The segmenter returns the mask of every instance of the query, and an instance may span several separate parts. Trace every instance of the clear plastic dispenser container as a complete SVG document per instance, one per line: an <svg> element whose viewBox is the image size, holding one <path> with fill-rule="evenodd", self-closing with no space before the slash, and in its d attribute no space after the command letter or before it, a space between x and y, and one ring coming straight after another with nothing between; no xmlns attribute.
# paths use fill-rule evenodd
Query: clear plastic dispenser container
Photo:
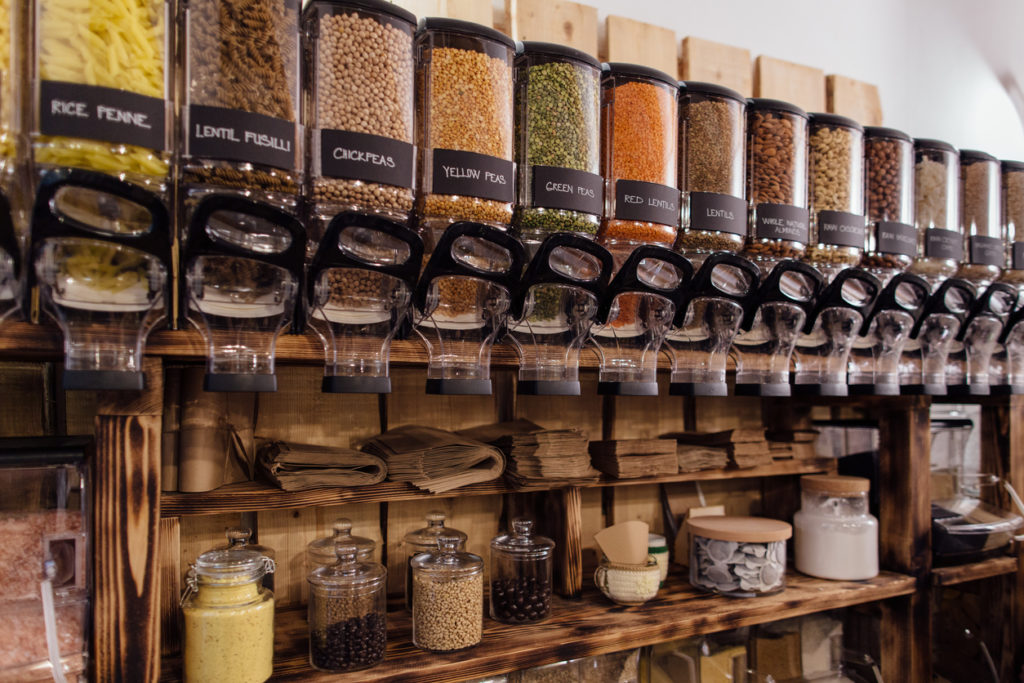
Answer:
<svg viewBox="0 0 1024 683"><path fill-rule="evenodd" d="M418 173L417 213L423 238L430 252L448 225L460 221L472 221L506 229L512 221L515 185L513 113L513 67L515 44L511 38L489 27L455 19L428 17L420 20L416 40L416 73Z"/></svg>
<svg viewBox="0 0 1024 683"><path fill-rule="evenodd" d="M369 538L353 535L351 531L352 527L352 520L348 518L339 518L334 521L331 535L311 541L307 546L306 555L308 571L312 571L320 567L334 565L337 561L335 545L355 545L358 562L371 562L376 548L376 542Z"/></svg>
<svg viewBox="0 0 1024 683"><path fill-rule="evenodd" d="M1001 164L1002 212L1003 233L1006 241L1007 255L1000 281L1012 284L1020 289L1024 289L1024 162L1003 160Z"/></svg>
<svg viewBox="0 0 1024 683"><path fill-rule="evenodd" d="M921 315L911 332L911 340L906 344L900 364L900 393L907 394L947 395L946 374L950 349L977 297L976 288L969 282L956 278L950 278L942 281L930 296Z"/></svg>
<svg viewBox="0 0 1024 683"><path fill-rule="evenodd" d="M404 552L410 563L414 556L423 553L434 552L437 548L438 538L442 535L456 536L463 545L467 539L467 535L459 530L445 526L446 516L444 512L435 510L428 513L425 519L428 526L405 533L403 538ZM406 578L406 589L405 596L407 609L412 610L412 575L411 564L407 567Z"/></svg>
<svg viewBox="0 0 1024 683"><path fill-rule="evenodd" d="M658 396L658 387L656 374L659 352L676 316L676 311L692 279L693 266L680 254L662 246L644 245L634 249L613 279L600 306L592 333L599 359L598 392L608 395Z"/></svg>
<svg viewBox="0 0 1024 683"><path fill-rule="evenodd" d="M418 555L410 561L413 578L412 645L429 652L449 652L465 649L481 643L483 627L483 578L484 562L479 556L458 550L463 540L458 535L442 534L437 539L437 547L434 551Z"/></svg>
<svg viewBox="0 0 1024 683"><path fill-rule="evenodd" d="M915 325L922 315L929 296L929 285L923 278L906 272L897 272L888 281L862 325L851 350L847 382L850 395L900 395L899 373L902 355Z"/></svg>
<svg viewBox="0 0 1024 683"><path fill-rule="evenodd" d="M415 330L428 353L426 391L432 394L488 395L491 391L490 368L490 350L507 321L511 297L519 286L526 263L526 254L521 242L504 231L481 223L459 222L448 227L437 243L421 276L414 295L414 316Z"/></svg>
<svg viewBox="0 0 1024 683"><path fill-rule="evenodd" d="M766 275L782 259L803 257L810 239L808 201L808 115L800 108L782 101L766 99L751 99L747 106L747 195L749 223L745 256L756 262Z"/></svg>
<svg viewBox="0 0 1024 683"><path fill-rule="evenodd" d="M512 532L495 536L491 542L490 599L490 618L503 623L514 624L534 623L546 619L550 614L553 578L553 551L556 544L551 539L533 534L533 520L517 517L512 522Z"/></svg>
<svg viewBox="0 0 1024 683"><path fill-rule="evenodd" d="M295 0L186 0L178 4L183 66L179 71L180 113L180 177L181 225L184 230L196 203L208 193L231 193L269 204L288 212L297 212L301 187L300 112L300 3Z"/></svg>
<svg viewBox="0 0 1024 683"><path fill-rule="evenodd" d="M747 210L745 196L745 132L746 98L734 91L715 84L690 81L680 85L679 186L683 193L682 227L675 248L682 253L698 268L708 255L720 252L739 252L743 247L747 230Z"/></svg>
<svg viewBox="0 0 1024 683"><path fill-rule="evenodd" d="M55 671L63 672L65 681L88 681L91 614L91 487L88 454L93 448L90 437L0 438L0 480L4 481L5 493L0 498L0 545L4 559L0 564L0 626L6 636L0 644L0 681L55 681Z"/></svg>
<svg viewBox="0 0 1024 683"><path fill-rule="evenodd" d="M253 529L246 527L231 527L226 532L227 543L210 549L224 551L251 551L256 552L274 561L276 557L275 549L252 542ZM266 572L262 578L262 585L272 591L274 587L274 577L273 572Z"/></svg>
<svg viewBox="0 0 1024 683"><path fill-rule="evenodd" d="M817 298L812 312L807 318L802 333L797 341L794 356L795 366L794 391L807 395L832 396L848 396L847 378L849 354L882 288L880 281L868 272L858 268L847 268L840 271Z"/></svg>
<svg viewBox="0 0 1024 683"><path fill-rule="evenodd" d="M518 291L512 300L507 337L519 357L520 366L516 391L528 395L580 395L580 385L578 375L580 350L589 337L599 306L607 291L613 267L612 254L595 242L575 234L562 232L549 235L540 246L531 260Z"/></svg>
<svg viewBox="0 0 1024 683"><path fill-rule="evenodd" d="M10 205L5 194L0 190L0 323L17 318L22 314L21 307L24 274L22 249L19 243ZM0 109L4 106L0 102Z"/></svg>
<svg viewBox="0 0 1024 683"><path fill-rule="evenodd" d="M997 378L998 383L992 386L992 393L997 395L1018 394L1024 394L1024 324L1024 306L1020 306L1010 315L1002 331L999 342L1003 350L1001 357L993 356L993 362L1002 363Z"/></svg>
<svg viewBox="0 0 1024 683"><path fill-rule="evenodd" d="M914 169L915 163L913 139L907 134L895 129L876 127L866 127L864 140L865 190L865 209L868 229L866 248L860 265L880 279L885 284L897 273L906 271L918 254L919 238L914 219Z"/></svg>
<svg viewBox="0 0 1024 683"><path fill-rule="evenodd" d="M963 322L950 349L946 374L947 392L952 395L990 395L989 372L991 358L997 347L1003 329L1015 307L1018 296L1016 288L1004 283L993 283L978 295Z"/></svg>
<svg viewBox="0 0 1024 683"><path fill-rule="evenodd" d="M391 342L409 315L423 255L423 242L415 232L397 223L375 215L343 211L332 219L322 239L308 271L307 289L308 323L319 336L325 348L325 369L322 391L334 393L390 393L389 358Z"/></svg>
<svg viewBox="0 0 1024 683"><path fill-rule="evenodd" d="M824 287L823 275L808 264L788 259L780 262L761 281L754 296L747 302L740 332L734 339L734 349L736 356L736 378L735 391L737 395L772 396L787 396L791 395L790 378L791 357L798 339Z"/></svg>
<svg viewBox="0 0 1024 683"><path fill-rule="evenodd" d="M315 670L340 673L371 668L384 659L386 639L386 568L381 564L359 557L357 546L340 538L334 547L336 562L314 569L307 577L310 589L308 611L310 663Z"/></svg>
<svg viewBox="0 0 1024 683"><path fill-rule="evenodd" d="M960 214L961 226L965 239L964 260L956 275L971 282L980 288L986 286L998 278L1006 261L1005 235L1003 230L1001 216L1001 176L1000 163L994 156L975 150L960 150Z"/></svg>
<svg viewBox="0 0 1024 683"><path fill-rule="evenodd" d="M32 244L28 285L39 287L41 307L62 330L64 341L64 389L142 390L143 386L142 364L145 341L150 331L169 316L172 240L168 214L163 202L152 193L108 175L73 169L49 172L39 184L33 216Z"/></svg>
<svg viewBox="0 0 1024 683"><path fill-rule="evenodd" d="M170 103L173 80L171 70L174 54L171 0L141 0L113 5L103 0L82 0L78 2L54 2L50 0L11 0L9 5L25 7L34 24L35 52L30 59L33 68L31 89L27 88L13 100L5 100L1 107L15 106L19 98L32 98L31 132L32 163L41 175L50 170L72 168L103 172L167 198L171 179L171 138L173 117Z"/></svg>
<svg viewBox="0 0 1024 683"><path fill-rule="evenodd" d="M199 556L186 578L187 587L181 601L183 616L183 677L186 682L217 681L224 683L260 683L270 678L272 672L274 641L274 594L262 584L263 577L275 569L274 561L256 551L244 550L211 550Z"/></svg>
<svg viewBox="0 0 1024 683"><path fill-rule="evenodd" d="M303 225L291 215L271 206L232 195L215 194L205 197L192 212L187 245L181 260L183 293L181 297L183 314L203 335L207 350L207 371L203 386L206 391L276 391L275 350L277 336L296 318L296 304L302 281L306 239Z"/></svg>
<svg viewBox="0 0 1024 683"><path fill-rule="evenodd" d="M732 597L754 597L782 592L785 587L786 557L786 540L792 536L792 525L782 521L755 517L711 516L688 519L687 525L692 537L690 549L690 583L695 588Z"/></svg>
<svg viewBox="0 0 1024 683"><path fill-rule="evenodd" d="M833 114L814 113L810 115L809 132L809 168L810 242L804 259L819 269L830 282L841 269L857 265L861 260L866 243L867 232L864 211L864 128L851 119Z"/></svg>
<svg viewBox="0 0 1024 683"><path fill-rule="evenodd" d="M878 520L870 514L868 496L870 482L867 478L829 475L808 475L801 478L801 508L794 516L795 567L798 571L818 578L857 581L876 577L879 571L878 548Z"/></svg>
<svg viewBox="0 0 1024 683"><path fill-rule="evenodd" d="M758 267L748 260L728 252L717 252L705 256L676 312L672 328L666 336L665 345L671 364L670 394L693 396L725 396L728 392L726 377L727 360L734 340L740 329L746 308L752 305L758 289L760 273Z"/></svg>
<svg viewBox="0 0 1024 683"><path fill-rule="evenodd" d="M938 140L915 139L915 214L919 243L916 259L910 270L928 280L933 289L943 280L954 275L964 254L959 202L960 159L957 150L947 143Z"/></svg>
<svg viewBox="0 0 1024 683"><path fill-rule="evenodd" d="M306 137L307 203L310 252L315 250L334 216L345 211L372 213L406 225L413 208L415 171L414 155L414 52L415 16L397 5L383 0L316 0L306 5L303 14L304 105L303 116Z"/></svg>
<svg viewBox="0 0 1024 683"><path fill-rule="evenodd" d="M513 225L531 255L547 235L558 232L569 232L584 236L596 236L604 210L604 181L600 173L600 95L601 65L597 60L578 50L550 43L527 41L518 44L515 65L515 115L517 179L517 199Z"/></svg>

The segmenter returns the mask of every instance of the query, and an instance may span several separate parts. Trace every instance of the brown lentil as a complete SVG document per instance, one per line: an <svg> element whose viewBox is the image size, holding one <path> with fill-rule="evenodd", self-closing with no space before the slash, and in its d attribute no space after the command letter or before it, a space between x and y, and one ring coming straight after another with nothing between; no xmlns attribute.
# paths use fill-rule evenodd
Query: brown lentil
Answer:
<svg viewBox="0 0 1024 683"><path fill-rule="evenodd" d="M421 649L440 652L458 650L478 644L482 638L483 610L483 576L481 572L470 577L442 580L413 575L413 644Z"/></svg>

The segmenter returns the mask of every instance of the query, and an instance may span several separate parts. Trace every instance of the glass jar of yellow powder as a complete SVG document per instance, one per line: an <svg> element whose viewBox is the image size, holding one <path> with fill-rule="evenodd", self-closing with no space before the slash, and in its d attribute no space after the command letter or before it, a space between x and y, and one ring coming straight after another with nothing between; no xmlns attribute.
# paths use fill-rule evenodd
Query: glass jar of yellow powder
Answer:
<svg viewBox="0 0 1024 683"><path fill-rule="evenodd" d="M274 562L266 556L250 550L214 550L201 554L187 577L187 589L182 601L184 624L184 677L185 682L260 683L272 675L274 598L272 592L261 586L263 575L274 572Z"/></svg>

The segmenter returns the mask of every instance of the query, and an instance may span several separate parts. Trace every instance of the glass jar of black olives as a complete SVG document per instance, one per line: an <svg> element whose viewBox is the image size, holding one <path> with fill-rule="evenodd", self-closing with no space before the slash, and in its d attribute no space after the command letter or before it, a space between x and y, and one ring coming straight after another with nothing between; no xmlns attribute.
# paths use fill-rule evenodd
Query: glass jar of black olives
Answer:
<svg viewBox="0 0 1024 683"><path fill-rule="evenodd" d="M490 612L491 618L502 623L515 624L532 623L544 620L549 616L552 581L552 570L554 542L550 539L532 534L533 521L528 519L518 518L512 521L512 532L495 537L491 543L491 559Z"/></svg>

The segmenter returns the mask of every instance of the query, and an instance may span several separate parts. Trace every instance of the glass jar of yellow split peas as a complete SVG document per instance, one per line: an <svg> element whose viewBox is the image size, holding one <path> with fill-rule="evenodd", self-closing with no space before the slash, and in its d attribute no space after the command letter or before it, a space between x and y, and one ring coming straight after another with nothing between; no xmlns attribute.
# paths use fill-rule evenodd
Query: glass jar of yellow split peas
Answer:
<svg viewBox="0 0 1024 683"><path fill-rule="evenodd" d="M32 123L32 163L40 174L55 168L81 168L110 174L162 194L168 189L170 155L169 150L170 117L167 106L170 79L169 0L34 0L35 22L35 110Z"/></svg>

